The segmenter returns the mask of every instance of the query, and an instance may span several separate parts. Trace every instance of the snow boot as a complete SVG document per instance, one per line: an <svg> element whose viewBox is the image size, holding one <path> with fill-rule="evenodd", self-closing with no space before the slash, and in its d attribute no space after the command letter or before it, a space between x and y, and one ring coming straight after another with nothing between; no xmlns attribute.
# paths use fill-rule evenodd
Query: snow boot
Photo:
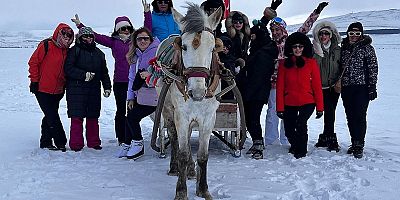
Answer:
<svg viewBox="0 0 400 200"><path fill-rule="evenodd" d="M327 135L323 133L318 135L320 136L319 137L317 143L316 142L315 147L328 147L327 139Z"/></svg>
<svg viewBox="0 0 400 200"><path fill-rule="evenodd" d="M133 159L135 160L139 158L144 155L144 151L143 140L132 140L132 141L131 145L127 153L127 156L125 156L129 159Z"/></svg>
<svg viewBox="0 0 400 200"><path fill-rule="evenodd" d="M252 158L257 160L259 159L263 159L263 154L264 146L263 142L260 142L264 140L258 141L260 140L255 140L253 144L253 147Z"/></svg>
<svg viewBox="0 0 400 200"><path fill-rule="evenodd" d="M360 141L354 141L353 146L352 144L353 148L353 156L358 159L362 158L363 156L364 142Z"/></svg>
<svg viewBox="0 0 400 200"><path fill-rule="evenodd" d="M327 141L327 150L331 152L332 151L340 152L338 151L340 151L340 147L338 143L336 133L332 134L334 135L330 135L326 137Z"/></svg>
<svg viewBox="0 0 400 200"><path fill-rule="evenodd" d="M124 143L123 143L119 146L121 146L121 149L118 151L117 156L118 158L127 157L127 154L130 148L130 145L128 145Z"/></svg>

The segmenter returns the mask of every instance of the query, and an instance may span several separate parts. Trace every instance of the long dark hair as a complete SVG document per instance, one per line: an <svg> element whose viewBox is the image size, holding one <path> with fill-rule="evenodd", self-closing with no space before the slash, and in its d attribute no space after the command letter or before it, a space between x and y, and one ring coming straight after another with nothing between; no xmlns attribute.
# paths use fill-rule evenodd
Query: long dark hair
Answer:
<svg viewBox="0 0 400 200"><path fill-rule="evenodd" d="M137 42L136 39L138 36L138 34L145 32L150 38L150 44L153 43L154 39L151 32L146 27L142 27L138 29L132 34L131 35L131 42L129 46L129 50L126 56L128 63L130 64L134 63L135 59L134 58L136 52L136 48L138 48Z"/></svg>

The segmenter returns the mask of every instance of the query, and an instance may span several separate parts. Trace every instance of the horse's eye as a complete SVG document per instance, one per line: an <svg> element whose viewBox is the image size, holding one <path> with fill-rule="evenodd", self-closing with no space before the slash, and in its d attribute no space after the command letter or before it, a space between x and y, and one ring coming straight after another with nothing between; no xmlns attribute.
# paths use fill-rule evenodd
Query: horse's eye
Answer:
<svg viewBox="0 0 400 200"><path fill-rule="evenodd" d="M184 44L183 43L182 47L181 47L183 51L186 51L187 50L187 46Z"/></svg>

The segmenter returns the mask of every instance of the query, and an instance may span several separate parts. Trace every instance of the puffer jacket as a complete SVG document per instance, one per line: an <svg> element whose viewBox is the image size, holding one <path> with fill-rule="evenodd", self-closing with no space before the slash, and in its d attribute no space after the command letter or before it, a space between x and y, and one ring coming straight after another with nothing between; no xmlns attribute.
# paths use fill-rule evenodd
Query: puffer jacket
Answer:
<svg viewBox="0 0 400 200"><path fill-rule="evenodd" d="M47 55L45 55L45 49L44 44L42 41L32 55L28 63L29 67L29 77L31 82L39 82L39 91L44 93L53 94L60 94L64 93L65 83L64 68L64 62L66 58L68 49L58 47L54 41L56 42L59 31L64 28L72 29L66 24L60 23L55 30L51 38L48 43L48 48Z"/></svg>
<svg viewBox="0 0 400 200"><path fill-rule="evenodd" d="M146 100L142 102L137 102L142 105L155 106L157 105L158 99L157 93L155 88L149 88L145 86L141 86L143 87L137 91L133 91L132 87L134 82L136 73L139 69L143 69L147 70L149 66L149 61L153 58L155 57L158 46L161 42L156 38L154 38L154 41L150 44L146 50L142 52L138 49L136 49L135 62L130 65L129 74L129 79L127 95L127 100L131 100L136 99L140 96L142 97L140 98Z"/></svg>
<svg viewBox="0 0 400 200"><path fill-rule="evenodd" d="M152 32L153 36L157 37L160 41L162 41L172 34L180 34L179 26L178 25L173 18L172 13L159 13L154 11L150 13L150 11L148 12L144 12L144 19L145 17L144 26L147 28Z"/></svg>
<svg viewBox="0 0 400 200"><path fill-rule="evenodd" d="M376 54L374 49L371 44L372 40L370 36L364 34L363 38L356 43L352 44L349 43L349 39L345 38L342 43L341 54L341 63L344 69L344 74L342 80L342 86L361 85L375 85L377 82L378 70L378 66Z"/></svg>
<svg viewBox="0 0 400 200"><path fill-rule="evenodd" d="M101 83L104 90L111 90L111 83L107 67L104 53L98 48L94 46L89 47L80 43L76 43L75 46L70 49L66 60L64 68L67 80L66 89L67 110L68 117L97 118L100 116L101 102ZM86 72L95 72L95 75L93 79L89 81L85 81L86 76Z"/></svg>
<svg viewBox="0 0 400 200"><path fill-rule="evenodd" d="M321 84L320 74L318 64L314 58L310 58L302 57L305 61L305 65L300 68L296 66L290 68L284 67L284 60L280 60L279 64L277 82L276 104L276 108L277 112L283 112L285 106L302 106L308 104L315 103L317 111L324 111L323 96Z"/></svg>
<svg viewBox="0 0 400 200"><path fill-rule="evenodd" d="M222 35L227 36L232 40L232 52L235 58L241 58L245 60L247 59L249 47L250 37L250 27L248 17L244 14L238 11L231 11L225 21L225 27L227 32L222 34ZM234 27L232 20L233 15L237 13L240 14L244 20L242 29L238 32Z"/></svg>
<svg viewBox="0 0 400 200"><path fill-rule="evenodd" d="M340 65L340 56L341 50L339 45L342 40L338 31L336 27L332 22L326 21L322 21L315 26L313 30L313 38L314 58L316 59L320 69L322 85L322 89L327 89L333 87L336 82L338 81L341 74ZM323 48L319 38L319 32L322 28L326 28L327 27L332 31L331 46L327 49Z"/></svg>

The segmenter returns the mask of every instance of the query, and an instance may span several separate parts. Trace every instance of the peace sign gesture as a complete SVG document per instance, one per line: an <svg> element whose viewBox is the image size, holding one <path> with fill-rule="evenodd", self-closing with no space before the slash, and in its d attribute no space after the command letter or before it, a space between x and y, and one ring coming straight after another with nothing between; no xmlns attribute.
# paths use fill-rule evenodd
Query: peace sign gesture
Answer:
<svg viewBox="0 0 400 200"><path fill-rule="evenodd" d="M146 0L142 0L142 4L144 9L144 12L149 12L150 10L150 6L149 2L148 4Z"/></svg>

